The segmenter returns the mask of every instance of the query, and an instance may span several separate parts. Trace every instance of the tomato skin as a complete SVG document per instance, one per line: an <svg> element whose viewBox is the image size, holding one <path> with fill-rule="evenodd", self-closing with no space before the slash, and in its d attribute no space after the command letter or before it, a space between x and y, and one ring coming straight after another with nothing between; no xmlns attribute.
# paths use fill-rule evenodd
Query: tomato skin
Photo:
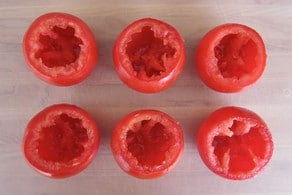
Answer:
<svg viewBox="0 0 292 195"><path fill-rule="evenodd" d="M197 134L197 147L202 160L208 168L216 174L222 177L233 180L242 180L251 178L257 175L265 167L272 157L274 147L271 133L265 122L255 113L242 107L222 107L209 115L201 125ZM231 145L225 144L234 137L233 141L228 142ZM219 139L223 140L222 137L225 137L224 141L218 141ZM250 166L247 168L243 166Z"/></svg>
<svg viewBox="0 0 292 195"><path fill-rule="evenodd" d="M206 33L199 43L195 55L195 59L196 69L200 77L205 84L212 89L220 92L229 93L238 92L255 83L262 75L265 69L267 56L264 42L260 35L253 29L245 25L233 23L226 23L218 26ZM240 74L240 76L236 75L231 74ZM229 73L229 76L224 75Z"/></svg>
<svg viewBox="0 0 292 195"><path fill-rule="evenodd" d="M52 12L40 16L34 20L27 30L23 38L23 51L25 59L32 72L42 80L50 84L60 86L70 86L79 83L89 76L96 64L98 57L98 50L94 35L86 23L79 18L70 14L56 12ZM54 39L51 47L70 48L72 52L67 55L77 55L77 58L70 63L69 62L61 67L59 66L49 67L44 63L43 58L37 57L38 52L44 48L41 41L41 37L49 36ZM57 33L53 33L55 26L64 29L70 26L74 31L72 36L80 41L80 43L76 43L79 49L69 47L71 47L68 42L63 43L66 38L61 39L61 41L56 40L58 37ZM65 48L62 54L60 50L60 59L65 60L71 56L67 57ZM51 53L55 52L56 54L58 49L54 48ZM48 42L47 40L42 42Z"/></svg>
<svg viewBox="0 0 292 195"><path fill-rule="evenodd" d="M182 153L184 145L183 138L182 130L178 123L172 118L168 115L160 111L154 110L139 110L133 112L129 114L119 121L114 130L112 134L111 142L111 146L114 157L121 169L130 175L142 179L150 179L159 177L164 175L174 168L178 161ZM140 132L132 129L142 124L147 120L153 120L162 124L165 126L165 130L163 134L169 136L170 140L165 142L166 145L162 145L156 148L147 152L154 154L152 156L150 155L141 161L139 161L138 157L134 153L130 151L130 144L127 139L130 131ZM154 138L158 138L150 134L142 135L145 137L138 136L137 135L138 139L142 139L147 140L147 136L153 136L150 141L150 145L144 144L139 142L134 144L142 145L144 151L147 151L147 147L157 144ZM159 158L159 163L154 163L150 165L146 163L151 163L158 159ZM168 150L163 150L168 143ZM141 132L146 131L147 127ZM140 156L144 156L141 153ZM152 126L152 130L154 129ZM163 155L167 155L163 157Z"/></svg>
<svg viewBox="0 0 292 195"><path fill-rule="evenodd" d="M66 178L77 174L83 170L92 162L99 147L100 139L99 129L93 118L83 109L74 105L66 104L55 104L44 109L35 115L29 122L26 127L23 139L23 145L22 147L24 156L29 165L38 172L50 178ZM55 124L59 125L56 118L57 116L61 116L63 114L68 115L71 119L80 121L78 128L82 126L86 132L81 139L84 139L84 136L88 139L86 141L78 140L77 144L81 144L84 150L79 155L65 161L48 160L41 156L41 145L44 141L43 137L49 140L46 142L57 142L58 137L51 133L47 137L44 133L45 129L49 129L52 133L56 128L52 128ZM70 133L66 134L63 132L57 151L51 150L49 149L56 146L52 144L46 145L46 148L42 148L42 155L46 154L46 158L50 158L49 153L54 156L54 153L61 151L60 147L70 146ZM58 130L65 130L71 122L65 121L63 129L57 126L57 131ZM79 131L79 135L75 136L74 141L81 135ZM72 152L67 150L63 155L67 153ZM73 150L77 148L73 146ZM52 138L50 141L50 135Z"/></svg>
<svg viewBox="0 0 292 195"><path fill-rule="evenodd" d="M185 63L186 54L183 40L180 35L174 27L162 21L156 19L150 18L144 18L137 20L130 24L121 32L116 41L114 46L113 53L113 59L116 71L120 79L129 87L137 91L144 93L157 93L164 90L174 83L177 78L182 71ZM133 65L133 60L131 60L129 55L127 52L127 48L130 42L134 40L133 35L137 34L142 32L144 27L149 27L153 33L154 41L157 38L161 40L164 48L165 44L175 50L171 57L164 57L169 54L163 54L159 57L165 69L161 75L157 76L147 76L139 77L140 72L135 71ZM155 48L152 50L157 50L157 52L152 52L154 56L155 54L164 49L158 48L160 49ZM151 62L147 61L145 66L148 66L157 62ZM146 49L141 46L137 46L137 50L141 50ZM152 43L150 40L149 46L154 45L152 39ZM142 59L144 54L140 54ZM147 50L150 54L151 49Z"/></svg>

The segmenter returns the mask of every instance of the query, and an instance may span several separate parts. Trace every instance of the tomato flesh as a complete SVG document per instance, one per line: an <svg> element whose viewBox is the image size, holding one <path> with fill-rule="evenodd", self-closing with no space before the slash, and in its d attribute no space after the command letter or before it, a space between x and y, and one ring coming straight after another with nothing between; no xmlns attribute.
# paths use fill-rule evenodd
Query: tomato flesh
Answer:
<svg viewBox="0 0 292 195"><path fill-rule="evenodd" d="M147 179L159 177L169 172L175 165L178 161L183 150L183 136L181 128L176 121L165 113L155 110L139 110L129 114L120 121L116 126L113 132L111 140L111 146L114 157L120 167L129 174L138 178Z"/></svg>
<svg viewBox="0 0 292 195"><path fill-rule="evenodd" d="M266 64L267 57L265 44L261 36L253 29L245 25L233 23L226 23L218 26L212 29L204 35L197 47L195 57L196 69L203 82L209 87L217 91L225 93L231 93L238 92L253 84L260 78L264 71Z"/></svg>
<svg viewBox="0 0 292 195"><path fill-rule="evenodd" d="M68 86L76 84L88 77L93 70L96 64L98 56L98 50L94 36L94 35L89 28L86 23L77 17L69 14L64 13L52 12L40 16L34 20L27 30L23 38L23 51L26 62L33 72L41 79L51 84L59 86Z"/></svg>
<svg viewBox="0 0 292 195"><path fill-rule="evenodd" d="M79 56L80 52L80 44L83 43L81 39L75 36L75 29L69 26L62 28L57 26L53 26L52 31L51 29L50 35L46 35L40 34L39 37L40 46L39 50L35 54L36 59L41 57L43 64L49 68L69 65L75 62Z"/></svg>
<svg viewBox="0 0 292 195"><path fill-rule="evenodd" d="M65 114L62 114L55 117L54 123L50 126L46 127L43 127L40 133L40 138L37 140L38 144L38 151L41 158L48 161L55 162L67 162L81 155L84 150L84 148L82 144L88 141L87 131L82 125L80 119L75 119Z"/></svg>
<svg viewBox="0 0 292 195"><path fill-rule="evenodd" d="M197 139L197 145L199 153L203 161L208 168L215 173L225 178L235 180L242 180L251 178L258 174L267 164L271 159L273 152L273 143L272 136L265 122L255 113L246 109L238 107L223 107L213 112L202 124L198 132Z"/></svg>
<svg viewBox="0 0 292 195"><path fill-rule="evenodd" d="M138 20L137 20L127 26L119 35L115 43L113 51L113 59L116 71L121 80L128 86L133 89L143 93L156 93L164 90L174 83L184 67L186 52L184 47L183 40L180 35L174 27L162 21L151 18L143 18Z"/></svg>
<svg viewBox="0 0 292 195"><path fill-rule="evenodd" d="M153 167L153 166L161 164L166 159L165 154L174 143L174 141L171 137L171 134L165 131L165 126L160 123L150 119L151 120L144 120L134 125L136 128L127 132L126 141L129 152L137 159L140 165Z"/></svg>
<svg viewBox="0 0 292 195"><path fill-rule="evenodd" d="M234 120L232 126L228 129L233 132L233 136L215 136L212 145L214 148L214 153L217 157L218 161L219 161L222 168L228 169L231 174L235 174L239 172L245 172L253 170L256 166L256 162L258 158L264 158L266 146L267 145L261 133L260 134L261 128L256 127L252 127L246 130L246 125L242 122ZM242 132L247 130L249 132Z"/></svg>
<svg viewBox="0 0 292 195"><path fill-rule="evenodd" d="M126 48L126 52L131 62L134 71L137 72L137 77L143 79L154 76L159 76L166 71L167 67L167 63L165 63L165 58L172 58L177 50L169 45L164 45L163 40L154 36L154 32L152 31L150 26L146 26L142 28L141 32L135 33L131 36L132 40L128 43Z"/></svg>
<svg viewBox="0 0 292 195"><path fill-rule="evenodd" d="M80 172L90 164L94 157L98 149L100 137L99 133L99 129L93 118L83 109L73 105L67 104L57 104L48 107L36 114L29 122L26 128L23 140L23 150L24 156L28 163L38 172L46 176L54 178L62 178L72 176Z"/></svg>
<svg viewBox="0 0 292 195"><path fill-rule="evenodd" d="M242 33L240 34L230 34L226 35L214 49L215 56L217 59L217 64L219 69L221 73L224 78L230 78L234 77L240 79L243 75L252 73L252 71L256 68L256 64L257 48L255 42L247 36Z"/></svg>

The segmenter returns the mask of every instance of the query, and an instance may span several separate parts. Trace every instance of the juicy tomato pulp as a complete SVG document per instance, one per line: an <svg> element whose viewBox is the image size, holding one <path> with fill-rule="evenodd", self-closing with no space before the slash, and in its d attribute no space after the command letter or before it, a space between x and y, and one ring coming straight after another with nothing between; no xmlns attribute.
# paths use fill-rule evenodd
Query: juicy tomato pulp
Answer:
<svg viewBox="0 0 292 195"><path fill-rule="evenodd" d="M237 79L243 78L245 74L251 74L256 67L256 60L257 52L255 42L248 37L244 34L230 34L225 36L215 48L214 51L215 56L217 59L217 65L221 73L224 78L231 78L233 77Z"/></svg>
<svg viewBox="0 0 292 195"><path fill-rule="evenodd" d="M196 54L196 68L201 78L207 85L215 90L222 92L235 92L239 91L245 87L256 82L262 74L264 70L266 62L266 52L264 42L258 33L252 29L246 26L238 24L226 24L217 27L208 32L202 39L198 47Z"/></svg>
<svg viewBox="0 0 292 195"><path fill-rule="evenodd" d="M97 60L97 48L94 36L86 24L75 16L63 13L48 13L37 18L31 25L24 36L23 45L23 49L26 60L31 69L42 79L47 82L56 85L72 85L82 81L92 72Z"/></svg>
<svg viewBox="0 0 292 195"><path fill-rule="evenodd" d="M126 138L126 142L128 150L137 160L139 164L149 166L154 166L162 163L165 159L165 152L169 150L173 143L174 145L174 140L171 136L171 134L168 134L165 130L165 126L160 123L150 119L151 120L144 120L140 122L133 124L135 125L134 129L127 132Z"/></svg>
<svg viewBox="0 0 292 195"><path fill-rule="evenodd" d="M130 114L120 121L113 132L111 143L113 154L120 167L126 172L138 178L154 178L166 174L176 163L178 161L183 149L183 137L181 128L172 118L164 113L152 110L140 110L142 111L137 111Z"/></svg>
<svg viewBox="0 0 292 195"><path fill-rule="evenodd" d="M170 86L176 79L183 69L185 58L185 51L182 39L177 31L170 25L158 20L149 18L145 18L136 21L128 26L119 36L115 44L113 54L116 71L121 79L130 87L140 92L151 93L158 92Z"/></svg>
<svg viewBox="0 0 292 195"><path fill-rule="evenodd" d="M38 149L39 156L43 159L47 161L56 162L68 162L73 159L79 156L84 150L83 144L87 142L88 140L87 130L82 126L80 119L76 119L71 117L66 114L56 115L53 124L42 128L41 130L39 139L37 141L38 145L37 149Z"/></svg>
<svg viewBox="0 0 292 195"><path fill-rule="evenodd" d="M99 130L96 124L89 114L80 108L72 105L60 104L48 107L39 113L31 120L27 126L24 137L23 146L24 153L27 160L36 170L47 176L54 177L67 177L76 174L85 168L92 160L97 150L99 142Z"/></svg>
<svg viewBox="0 0 292 195"><path fill-rule="evenodd" d="M57 67L61 66L65 67L65 66L75 62L80 54L81 47L79 46L83 44L81 39L75 36L75 29L69 26L65 28L61 28L57 26L53 26L51 30L52 34L51 36L47 35L39 34L39 43L41 44L41 48L35 53L35 57L43 62L43 64L49 68ZM50 37L54 34L57 38Z"/></svg>
<svg viewBox="0 0 292 195"><path fill-rule="evenodd" d="M269 161L272 155L273 147L272 137L268 128L264 122L254 113L246 109L235 107L224 107L211 114L200 127L197 139L198 148L201 156L206 165L214 172L223 177L230 179L238 180L247 179L256 175Z"/></svg>

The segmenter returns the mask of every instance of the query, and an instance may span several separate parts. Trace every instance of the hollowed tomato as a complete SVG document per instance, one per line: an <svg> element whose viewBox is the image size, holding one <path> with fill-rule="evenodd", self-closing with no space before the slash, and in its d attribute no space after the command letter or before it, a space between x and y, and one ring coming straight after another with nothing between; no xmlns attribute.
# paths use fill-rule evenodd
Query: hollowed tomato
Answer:
<svg viewBox="0 0 292 195"><path fill-rule="evenodd" d="M168 115L162 112L154 110L139 110L131 113L124 117L116 126L113 132L111 140L111 146L113 154L118 164L123 170L129 174L139 178L153 178L161 176L169 172L178 161L183 149L184 142L183 141L183 136L181 128L178 123Z"/></svg>
<svg viewBox="0 0 292 195"><path fill-rule="evenodd" d="M87 167L93 159L98 149L100 137L98 127L93 118L84 110L76 106L67 104L56 104L58 105L53 105L46 108L34 116L29 122L26 128L23 140L23 152L26 160L35 170L47 176L55 178L61 178L75 175Z"/></svg>
<svg viewBox="0 0 292 195"><path fill-rule="evenodd" d="M260 35L253 29L247 26L239 24L230 23L218 26L208 32L201 40L197 48L195 57L196 67L198 73L204 83L211 88L220 92L237 92L255 83L262 75L266 65L266 60L267 56L264 42Z"/></svg>
<svg viewBox="0 0 292 195"><path fill-rule="evenodd" d="M181 37L175 28L168 24L159 20L150 18L143 18L132 23L123 30L116 40L113 52L113 58L116 71L121 80L131 88L144 93L153 93L162 91L171 85L182 71L185 63L185 50L182 38Z"/></svg>
<svg viewBox="0 0 292 195"><path fill-rule="evenodd" d="M96 42L93 34L87 25L80 19L72 15L64 13L48 13L37 18L30 26L26 32L23 39L23 50L26 61L31 69L38 77L47 82L55 85L66 86L78 83L84 80L92 71L96 65L98 54Z"/></svg>
<svg viewBox="0 0 292 195"><path fill-rule="evenodd" d="M238 107L224 107L215 111L204 121L199 130L197 137L197 142L198 150L203 161L210 170L222 177L235 180L241 180L250 178L256 175L265 167L272 157L273 149L273 140L269 129L263 120L255 113L246 109Z"/></svg>

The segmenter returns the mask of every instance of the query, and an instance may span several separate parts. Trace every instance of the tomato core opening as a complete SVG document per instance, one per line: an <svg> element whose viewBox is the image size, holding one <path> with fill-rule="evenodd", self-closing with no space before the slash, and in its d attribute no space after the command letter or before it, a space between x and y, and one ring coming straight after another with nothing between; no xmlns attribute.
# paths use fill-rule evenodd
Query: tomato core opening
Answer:
<svg viewBox="0 0 292 195"><path fill-rule="evenodd" d="M223 37L219 44L214 48L215 57L217 58L217 65L221 73L224 78L235 78L240 79L243 75L247 75L251 73L256 67L257 63L256 64L257 48L256 43L246 35L242 33L237 34L229 34Z"/></svg>
<svg viewBox="0 0 292 195"><path fill-rule="evenodd" d="M36 52L35 57L37 58L41 58L43 64L49 68L57 67L69 65L75 62L79 56L80 52L80 45L83 44L82 40L74 35L75 29L69 26L62 28L57 26L53 26L51 35L47 35L39 34L39 41L41 45L40 49Z"/></svg>
<svg viewBox="0 0 292 195"><path fill-rule="evenodd" d="M150 119L151 120L144 120L135 124L135 129L127 131L126 140L128 150L137 160L139 164L143 166L147 166L151 167L163 164L166 158L166 154L170 147L174 144L172 140L172 136L166 130L164 125L160 123Z"/></svg>
<svg viewBox="0 0 292 195"><path fill-rule="evenodd" d="M131 62L132 68L136 72L138 77L152 77L159 76L166 71L167 67L165 62L167 58L171 58L175 55L176 50L168 44L164 44L162 38L155 37L154 33L149 25L142 28L141 32L134 33L131 37L131 42L127 43L126 52Z"/></svg>
<svg viewBox="0 0 292 195"><path fill-rule="evenodd" d="M245 172L250 171L256 167L256 165L260 159L264 159L265 152L267 145L264 137L261 132L263 128L255 126L250 127L243 122L234 119L232 126L228 128L233 132L233 136L215 136L212 145L214 148L214 153L218 160L222 168L228 169L229 173L234 173Z"/></svg>
<svg viewBox="0 0 292 195"><path fill-rule="evenodd" d="M87 130L83 126L81 120L76 118L73 118L65 114L62 114L55 117L52 126L43 127L40 132L40 137L38 141L38 153L42 159L53 162L67 162L81 155L84 150L84 148L82 144L88 140Z"/></svg>

